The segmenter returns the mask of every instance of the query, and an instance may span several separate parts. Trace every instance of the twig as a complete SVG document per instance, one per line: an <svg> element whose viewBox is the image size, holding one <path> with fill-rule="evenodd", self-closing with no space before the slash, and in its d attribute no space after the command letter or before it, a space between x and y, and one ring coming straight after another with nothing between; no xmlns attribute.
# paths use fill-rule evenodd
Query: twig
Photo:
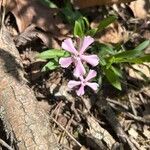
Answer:
<svg viewBox="0 0 150 150"><path fill-rule="evenodd" d="M6 142L1 139L0 140L0 144L9 150L15 150L13 148L9 146Z"/></svg>
<svg viewBox="0 0 150 150"><path fill-rule="evenodd" d="M62 101L60 101L56 106L53 111L52 111L50 116L52 117L55 113L57 109L58 111L58 109L62 103Z"/></svg>
<svg viewBox="0 0 150 150"><path fill-rule="evenodd" d="M57 120L61 106L62 106L62 101L60 101L51 114L51 117L53 117L54 113L56 113L55 118ZM53 130L55 127L55 123L53 126Z"/></svg>
<svg viewBox="0 0 150 150"><path fill-rule="evenodd" d="M111 126L114 131L118 137L120 141L121 142L125 144L125 145L129 144L127 145L131 148L130 149L134 150L138 150L137 149L133 143L131 141L128 136L122 128L119 121L117 119L114 112L107 102L106 99L100 99L99 97L99 103L97 103L97 105L99 108L100 113L104 116Z"/></svg>
<svg viewBox="0 0 150 150"><path fill-rule="evenodd" d="M137 116L137 112L131 99L131 94L128 94L128 98L131 106L132 111L135 116Z"/></svg>
<svg viewBox="0 0 150 150"><path fill-rule="evenodd" d="M143 123L147 125L150 125L150 120L147 120L139 116L136 116L130 113L126 113L126 115L130 118L135 120L141 123Z"/></svg>
<svg viewBox="0 0 150 150"><path fill-rule="evenodd" d="M131 97L134 97L130 95L132 94L128 94L128 98L131 106L132 111L134 115L133 116L136 118L136 119L133 119L136 121L136 122L138 129L142 130L141 127L138 122L140 121L138 120L137 119L137 116L139 118L137 114L137 112L135 108L134 104L132 100L133 98ZM131 117L132 116L132 114L128 113ZM140 120L141 123L141 118Z"/></svg>
<svg viewBox="0 0 150 150"><path fill-rule="evenodd" d="M129 108L125 105L115 100L114 100L107 98L106 99L107 101L116 105L117 105L122 108L126 110L127 111L129 111Z"/></svg>
<svg viewBox="0 0 150 150"><path fill-rule="evenodd" d="M145 101L141 93L138 94L140 99L143 104L145 104Z"/></svg>
<svg viewBox="0 0 150 150"><path fill-rule="evenodd" d="M122 128L119 122L116 118L114 113L112 109L111 109L108 105L107 110L105 114L105 116L109 123L112 127L113 129L116 133L118 137L121 141L122 142L125 144L128 144L129 146L132 150L136 150L137 149L134 145L130 140L129 138Z"/></svg>
<svg viewBox="0 0 150 150"><path fill-rule="evenodd" d="M72 122L74 115L72 115L70 120L68 122L66 126L66 131L68 129ZM59 143L61 143L61 140L63 144L62 137L64 137L65 133L65 132L64 130L60 138Z"/></svg>
<svg viewBox="0 0 150 150"><path fill-rule="evenodd" d="M78 122L82 120L81 119L75 107L75 97L74 97L70 94L68 93L67 86L66 84L62 85L61 86L59 89L59 92L58 92L53 95L57 97L60 96L66 97L64 98L71 103L71 107L70 107L72 111L75 115L75 117L76 117ZM58 85L52 84L56 87Z"/></svg>
<svg viewBox="0 0 150 150"><path fill-rule="evenodd" d="M136 116L128 112L124 111L124 115L125 115L131 119L132 119L139 122L139 123L143 123L147 125L150 125L150 120L147 120L139 116ZM117 111L122 112L122 109L120 109L117 107L110 105L111 107Z"/></svg>
<svg viewBox="0 0 150 150"><path fill-rule="evenodd" d="M49 118L52 119L61 129L65 131L68 136L80 147L82 147L82 146L70 133L59 123L52 117Z"/></svg>
<svg viewBox="0 0 150 150"><path fill-rule="evenodd" d="M81 120L80 115L78 113L75 107L75 101L73 101L71 105L71 109L74 113L77 120L79 123Z"/></svg>
<svg viewBox="0 0 150 150"><path fill-rule="evenodd" d="M134 138L130 137L131 140L138 149L140 150L140 145L139 144Z"/></svg>

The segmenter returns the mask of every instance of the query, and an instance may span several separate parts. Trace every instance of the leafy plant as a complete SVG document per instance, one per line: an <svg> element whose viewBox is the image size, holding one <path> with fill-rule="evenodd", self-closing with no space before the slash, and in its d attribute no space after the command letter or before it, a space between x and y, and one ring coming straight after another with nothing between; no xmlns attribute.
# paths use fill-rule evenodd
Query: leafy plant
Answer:
<svg viewBox="0 0 150 150"><path fill-rule="evenodd" d="M148 40L146 40L134 49L132 50L126 50L120 49L120 51L118 52L114 49L111 47L107 45L104 46L104 44L100 45L99 49L100 49L99 55L100 59L100 66L102 66L103 71L105 75L111 84L116 88L120 90L121 90L121 79L123 75L122 76L122 71L121 66L125 65L126 63L133 64L140 64L146 62L150 62L150 54L144 54L144 51L143 51L150 43L150 41Z"/></svg>
<svg viewBox="0 0 150 150"><path fill-rule="evenodd" d="M69 3L71 2L66 2L65 6L63 7L61 13L62 11L62 15L61 15L64 19L64 20L70 24L74 25L75 21L82 17L82 15L78 10L74 10L71 4Z"/></svg>
<svg viewBox="0 0 150 150"><path fill-rule="evenodd" d="M77 37L84 37L85 36L87 31L89 27L89 23L86 17L83 17L79 18L76 22L75 20L74 31L74 36Z"/></svg>
<svg viewBox="0 0 150 150"><path fill-rule="evenodd" d="M37 55L37 59L38 58L45 60L49 60L49 62L42 68L42 72L43 71L53 70L59 67L59 62L58 64L59 58L64 57L70 56L69 55L69 53L63 50L54 49L50 49L50 50L45 51Z"/></svg>
<svg viewBox="0 0 150 150"><path fill-rule="evenodd" d="M108 80L112 86L119 90L122 89L121 85L123 77L123 69L125 65L136 64L140 64L146 62L150 62L150 54L145 54L144 49L150 44L149 40L144 41L132 50L126 50L121 47L123 46L117 46L117 47L110 45L103 44L98 42L94 42L94 37L97 33L102 31L118 18L115 16L110 16L101 21L97 27L97 28L90 29L89 23L86 17L82 17L82 15L76 12L70 7L66 7L64 13L70 23L74 24L74 27L73 31L74 37L78 39L75 46L70 38L66 39L62 44L62 48L65 50L50 49L38 55L39 58L47 60L48 58L49 62L43 67L42 71L53 70L61 66L61 67L66 68L73 64L75 68L74 71L74 75L81 80L79 81L74 81L69 82L69 87L73 88L73 87L78 85L80 82L81 88L77 93L79 95L83 95L84 91L85 82L84 80L90 76L91 78L95 77L97 73L93 70L89 69L88 66L83 66L87 63L93 67L100 65L97 69L99 68L103 74ZM98 88L97 83L91 83L91 85L87 82L86 84L94 90ZM85 55L85 49L92 44L88 52L87 51ZM85 72L90 71L86 78L85 77ZM91 53L96 53L96 55ZM92 76L91 71L93 74ZM99 60L99 65L98 63Z"/></svg>
<svg viewBox="0 0 150 150"><path fill-rule="evenodd" d="M100 22L98 26L96 27L98 28L93 28L92 30L89 26L89 23L86 17L82 17L82 16L77 20L75 21L74 30L74 35L76 36L83 37L83 35L86 36L84 35L94 36L99 32L100 32L110 25L112 23L117 20L117 17L115 16L110 16L106 18L101 21Z"/></svg>

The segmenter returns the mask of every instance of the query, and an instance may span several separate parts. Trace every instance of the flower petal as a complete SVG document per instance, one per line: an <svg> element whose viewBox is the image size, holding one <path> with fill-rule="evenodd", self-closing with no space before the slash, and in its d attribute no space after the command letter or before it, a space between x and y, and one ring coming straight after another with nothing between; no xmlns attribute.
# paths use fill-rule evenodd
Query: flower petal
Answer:
<svg viewBox="0 0 150 150"><path fill-rule="evenodd" d="M76 54L78 53L74 46L72 41L71 38L67 38L69 39L64 40L64 42L62 42L62 46L61 47L65 50L71 53Z"/></svg>
<svg viewBox="0 0 150 150"><path fill-rule="evenodd" d="M93 78L96 77L97 73L95 70L90 70L86 78L85 77L85 81L88 81Z"/></svg>
<svg viewBox="0 0 150 150"><path fill-rule="evenodd" d="M78 62L75 63L75 66L74 73L73 73L75 77L79 77L85 74L86 72L86 71L80 59L76 61Z"/></svg>
<svg viewBox="0 0 150 150"><path fill-rule="evenodd" d="M84 37L83 42L79 51L80 54L83 54L90 44L91 45L94 41L95 40L91 37L89 36L85 36L87 37Z"/></svg>
<svg viewBox="0 0 150 150"><path fill-rule="evenodd" d="M62 66L60 67L66 68L70 66L70 65L73 61L72 62L72 57L69 57L65 58L60 58L59 60L59 64Z"/></svg>
<svg viewBox="0 0 150 150"><path fill-rule="evenodd" d="M91 88L96 91L98 89L99 85L96 83L94 82L90 83L92 82L88 82L85 84Z"/></svg>
<svg viewBox="0 0 150 150"><path fill-rule="evenodd" d="M81 55L81 59L85 61L91 65L93 66L97 66L99 62L99 57L96 55Z"/></svg>
<svg viewBox="0 0 150 150"><path fill-rule="evenodd" d="M77 95L80 96L84 95L85 91L84 90L84 86L82 84L78 90L76 90Z"/></svg>
<svg viewBox="0 0 150 150"><path fill-rule="evenodd" d="M68 83L68 88L72 89L73 88L76 86L80 85L82 83L80 81L70 80Z"/></svg>

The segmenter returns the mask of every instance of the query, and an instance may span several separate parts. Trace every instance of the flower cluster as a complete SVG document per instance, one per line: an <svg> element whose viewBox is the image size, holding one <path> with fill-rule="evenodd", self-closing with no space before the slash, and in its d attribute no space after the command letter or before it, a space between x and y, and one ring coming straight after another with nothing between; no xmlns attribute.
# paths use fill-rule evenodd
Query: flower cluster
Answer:
<svg viewBox="0 0 150 150"><path fill-rule="evenodd" d="M74 65L74 69L73 74L75 77L80 79L80 81L77 81L73 80L69 81L68 86L68 87L72 89L73 88L77 86L79 86L79 88L80 89L76 90L77 95L80 96L84 94L84 87L87 86L88 86L94 90L97 90L98 88L98 84L94 82L89 82L90 80L96 76L97 72L93 70L90 70L85 79L84 77L86 74L86 69L84 68L84 64L89 64L94 67L98 65L99 61L99 59L97 55L89 55L85 53L87 49L94 41L93 37L87 36L82 39L79 39L79 41L77 41L77 49L75 48L71 38L69 38L65 40L62 43L62 48L67 51L71 53L71 56L69 57L64 58L60 58L59 63L62 66L60 67L66 68L70 66L72 64Z"/></svg>

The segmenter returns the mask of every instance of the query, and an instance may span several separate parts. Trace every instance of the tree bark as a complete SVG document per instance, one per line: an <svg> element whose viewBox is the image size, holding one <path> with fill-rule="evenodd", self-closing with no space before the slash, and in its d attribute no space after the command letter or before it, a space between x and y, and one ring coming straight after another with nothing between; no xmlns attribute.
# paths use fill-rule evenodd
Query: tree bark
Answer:
<svg viewBox="0 0 150 150"><path fill-rule="evenodd" d="M4 124L4 128L8 136L13 133L16 140L17 149L22 150L47 150L54 149L52 150L59 149L55 146L57 145L56 140L51 130L48 114L40 107L36 99L32 90L28 87L24 78L22 65L20 57L18 52L14 44L12 39L6 30L2 29L0 35L0 118Z"/></svg>

